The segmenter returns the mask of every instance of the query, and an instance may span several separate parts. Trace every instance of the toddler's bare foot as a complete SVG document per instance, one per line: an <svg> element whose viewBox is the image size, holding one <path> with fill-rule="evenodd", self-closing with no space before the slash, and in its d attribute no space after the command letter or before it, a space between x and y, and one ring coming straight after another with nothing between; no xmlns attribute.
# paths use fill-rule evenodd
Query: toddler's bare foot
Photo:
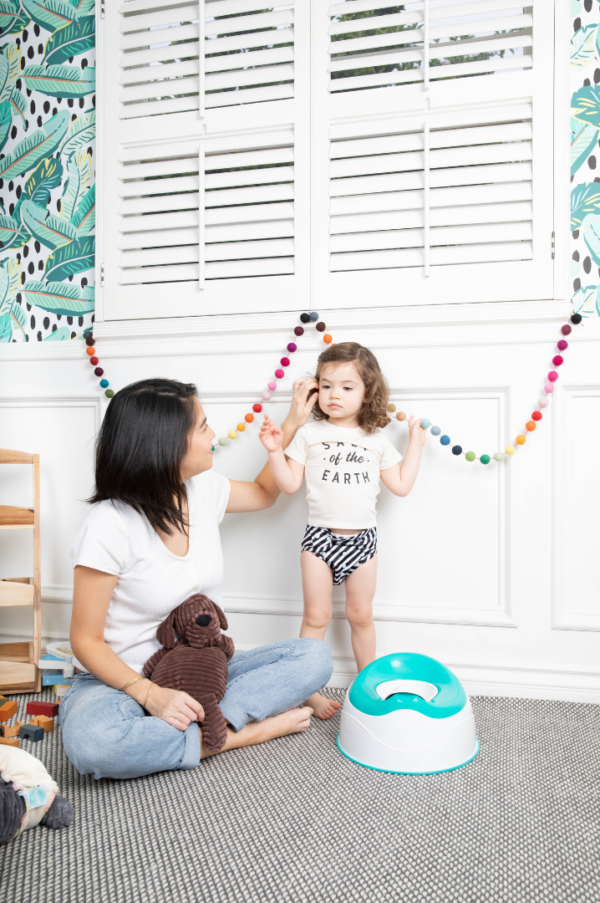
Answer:
<svg viewBox="0 0 600 903"><path fill-rule="evenodd" d="M322 720L327 720L338 711L340 707L340 703L322 696L318 693L315 693L308 699L306 704L312 708L315 716Z"/></svg>

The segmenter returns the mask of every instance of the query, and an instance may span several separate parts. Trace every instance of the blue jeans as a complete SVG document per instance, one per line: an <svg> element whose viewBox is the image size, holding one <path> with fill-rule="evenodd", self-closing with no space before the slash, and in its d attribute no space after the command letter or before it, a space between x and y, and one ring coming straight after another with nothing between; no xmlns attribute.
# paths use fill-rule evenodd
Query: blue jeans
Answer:
<svg viewBox="0 0 600 903"><path fill-rule="evenodd" d="M91 774L98 779L104 777L128 779L166 770L195 768L200 762L200 735L197 722L192 722L184 733L159 718L146 715L144 709L130 696L105 684L88 673L76 675L60 706L59 717L65 752L80 774ZM229 676L226 694L219 705L226 719L236 731L251 721L259 721L297 706L325 685L332 674L333 664L329 647L319 640L306 638L279 642L236 654L229 663Z"/></svg>

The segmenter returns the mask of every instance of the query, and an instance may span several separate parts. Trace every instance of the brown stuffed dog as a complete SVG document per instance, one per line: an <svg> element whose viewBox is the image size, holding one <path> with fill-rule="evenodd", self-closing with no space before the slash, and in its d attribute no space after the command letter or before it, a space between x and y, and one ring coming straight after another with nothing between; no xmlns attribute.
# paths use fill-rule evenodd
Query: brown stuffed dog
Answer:
<svg viewBox="0 0 600 903"><path fill-rule="evenodd" d="M222 609L203 594L195 594L179 605L158 628L156 636L164 648L157 651L144 665L143 673L157 685L186 692L203 706L205 718L202 724L203 741L211 751L217 751L224 745L227 734L227 726L218 704L225 694L228 678L228 662L234 654L234 644L230 637L221 634L221 629L227 630L228 624Z"/></svg>

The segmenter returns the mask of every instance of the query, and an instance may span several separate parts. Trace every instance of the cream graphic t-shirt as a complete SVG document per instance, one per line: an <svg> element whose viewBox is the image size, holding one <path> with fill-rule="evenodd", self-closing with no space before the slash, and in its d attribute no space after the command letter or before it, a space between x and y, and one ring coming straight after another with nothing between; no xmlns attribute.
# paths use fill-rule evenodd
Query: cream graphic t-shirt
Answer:
<svg viewBox="0 0 600 903"><path fill-rule="evenodd" d="M285 450L285 455L305 466L306 496L309 508L308 525L313 526L352 529L365 529L376 526L376 502L380 489L380 472L398 464L403 458L381 430L369 435L360 428L343 428L324 420L310 422L298 430L293 440Z"/></svg>

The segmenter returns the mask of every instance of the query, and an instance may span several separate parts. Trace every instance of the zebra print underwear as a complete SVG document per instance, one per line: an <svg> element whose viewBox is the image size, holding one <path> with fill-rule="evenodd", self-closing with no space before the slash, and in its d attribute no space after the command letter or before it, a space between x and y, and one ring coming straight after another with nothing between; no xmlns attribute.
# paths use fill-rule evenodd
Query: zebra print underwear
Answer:
<svg viewBox="0 0 600 903"><path fill-rule="evenodd" d="M343 535L332 533L331 529L307 525L302 544L302 551L309 551L322 560L331 568L333 575L333 583L338 586L360 566L374 557L377 552L377 529L373 527L352 535Z"/></svg>

